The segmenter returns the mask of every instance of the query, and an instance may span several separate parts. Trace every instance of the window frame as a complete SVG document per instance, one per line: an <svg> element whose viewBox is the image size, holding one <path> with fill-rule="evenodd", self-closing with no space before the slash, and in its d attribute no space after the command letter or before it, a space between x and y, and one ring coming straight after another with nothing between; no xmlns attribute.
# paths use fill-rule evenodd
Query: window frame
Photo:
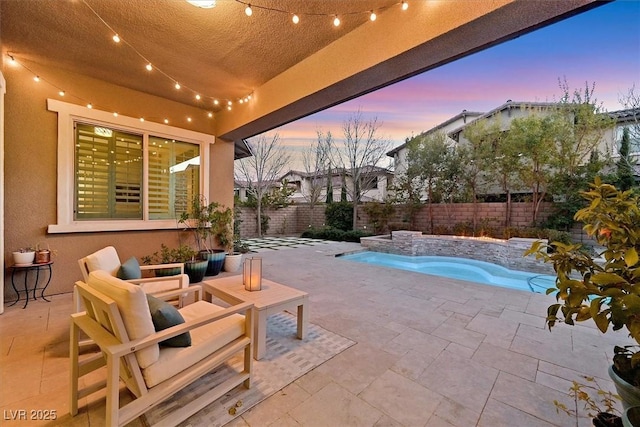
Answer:
<svg viewBox="0 0 640 427"><path fill-rule="evenodd" d="M119 115L115 116L111 113L47 98L47 110L57 113L57 223L48 225L48 233L63 233L175 229L177 224L175 219L150 220L148 209L148 161L149 135L174 139L199 145L201 158L199 183L201 194L209 194L209 181L210 147L215 141L215 136L203 133L152 122L142 121L136 118ZM79 122L114 128L123 131L142 134L144 159L143 168L143 220L117 219L101 220L75 220L73 216L75 192L75 138L74 123Z"/></svg>

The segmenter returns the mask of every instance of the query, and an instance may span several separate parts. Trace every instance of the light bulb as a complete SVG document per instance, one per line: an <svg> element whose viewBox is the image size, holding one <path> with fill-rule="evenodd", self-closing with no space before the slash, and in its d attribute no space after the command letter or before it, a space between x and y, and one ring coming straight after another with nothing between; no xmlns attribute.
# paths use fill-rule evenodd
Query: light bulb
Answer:
<svg viewBox="0 0 640 427"><path fill-rule="evenodd" d="M401 4L402 10L407 10L409 6L407 2L406 1L402 1L402 6Z"/></svg>
<svg viewBox="0 0 640 427"><path fill-rule="evenodd" d="M297 14L293 14L292 18L292 22L295 24L298 24L299 22L299 18Z"/></svg>
<svg viewBox="0 0 640 427"><path fill-rule="evenodd" d="M210 118L214 117L213 116L213 113L209 112L208 112L207 116Z"/></svg>
<svg viewBox="0 0 640 427"><path fill-rule="evenodd" d="M114 117L118 117L118 113L116 112L114 112L113 115Z"/></svg>
<svg viewBox="0 0 640 427"><path fill-rule="evenodd" d="M244 101L245 100L241 99L239 101L240 104L244 103Z"/></svg>
<svg viewBox="0 0 640 427"><path fill-rule="evenodd" d="M192 118L191 117L187 117L187 121L190 122L192 121Z"/></svg>
<svg viewBox="0 0 640 427"><path fill-rule="evenodd" d="M230 106L232 105L232 101L230 100L226 103Z"/></svg>
<svg viewBox="0 0 640 427"><path fill-rule="evenodd" d="M213 103L215 104L213 105L219 105L219 101L218 99L214 99Z"/></svg>
<svg viewBox="0 0 640 427"><path fill-rule="evenodd" d="M201 98L202 97L198 94L196 94L195 97L196 100L200 100Z"/></svg>
<svg viewBox="0 0 640 427"><path fill-rule="evenodd" d="M181 86L177 81L175 84L175 89L178 90L182 87Z"/></svg>
<svg viewBox="0 0 640 427"><path fill-rule="evenodd" d="M164 121L165 124L168 124L169 122L169 120L165 118Z"/></svg>
<svg viewBox="0 0 640 427"><path fill-rule="evenodd" d="M115 43L119 43L121 40L118 34L115 34L112 38Z"/></svg>
<svg viewBox="0 0 640 427"><path fill-rule="evenodd" d="M92 105L93 104L89 103L87 104L87 108L92 109Z"/></svg>
<svg viewBox="0 0 640 427"><path fill-rule="evenodd" d="M39 82L40 80L39 76L35 75L37 76L33 76L35 77L33 78L35 82Z"/></svg>
<svg viewBox="0 0 640 427"><path fill-rule="evenodd" d="M337 15L333 21L333 25L336 27L338 27L340 24L340 20L338 16Z"/></svg>
<svg viewBox="0 0 640 427"><path fill-rule="evenodd" d="M371 21L375 21L377 18L377 16L374 11L371 11L370 18Z"/></svg>
<svg viewBox="0 0 640 427"><path fill-rule="evenodd" d="M249 3L245 9L245 14L250 17L251 15L252 17L253 12L250 4Z"/></svg>
<svg viewBox="0 0 640 427"><path fill-rule="evenodd" d="M228 105L227 108L227 110L231 111L232 108L231 105Z"/></svg>
<svg viewBox="0 0 640 427"><path fill-rule="evenodd" d="M250 100L252 99L252 95L250 93L250 96L249 94L247 98Z"/></svg>
<svg viewBox="0 0 640 427"><path fill-rule="evenodd" d="M145 68L149 71L152 71L153 69L152 64L150 63L148 63Z"/></svg>
<svg viewBox="0 0 640 427"><path fill-rule="evenodd" d="M65 92L61 90L60 92L59 90L59 95L62 96L66 95L65 94Z"/></svg>
<svg viewBox="0 0 640 427"><path fill-rule="evenodd" d="M9 64L13 66L17 66L18 64L16 60L13 56L9 56L10 59Z"/></svg>
<svg viewBox="0 0 640 427"><path fill-rule="evenodd" d="M142 117L141 116L139 120L141 121L139 122L143 122L146 120Z"/></svg>

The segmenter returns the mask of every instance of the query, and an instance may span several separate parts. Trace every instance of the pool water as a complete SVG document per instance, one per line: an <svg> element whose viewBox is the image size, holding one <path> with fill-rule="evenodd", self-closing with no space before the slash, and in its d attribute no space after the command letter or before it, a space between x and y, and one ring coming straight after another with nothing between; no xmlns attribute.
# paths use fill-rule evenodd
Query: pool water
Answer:
<svg viewBox="0 0 640 427"><path fill-rule="evenodd" d="M548 288L555 287L555 276L545 275L536 273L511 270L498 265L486 262L463 258L436 256L406 256L367 251L340 256L339 259L388 267L444 277L532 292L545 293Z"/></svg>

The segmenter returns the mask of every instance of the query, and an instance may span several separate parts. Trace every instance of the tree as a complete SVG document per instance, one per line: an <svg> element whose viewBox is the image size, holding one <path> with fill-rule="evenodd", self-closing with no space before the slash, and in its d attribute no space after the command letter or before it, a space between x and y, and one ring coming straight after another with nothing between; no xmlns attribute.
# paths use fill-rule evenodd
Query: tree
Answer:
<svg viewBox="0 0 640 427"><path fill-rule="evenodd" d="M344 145L344 150L339 152L338 158L343 168L350 176L352 181L345 187L353 203L353 229L356 228L358 205L361 201L364 192L373 184L377 177L375 168L384 157L389 147L389 141L382 139L378 136L378 131L381 125L376 118L368 120L364 118L360 109L354 113L343 123Z"/></svg>
<svg viewBox="0 0 640 427"><path fill-rule="evenodd" d="M510 143L507 133L502 131L498 122L490 130L491 144L493 148L495 156L493 162L493 170L489 170L489 176L495 177L506 197L506 207L505 212L504 227L508 229L511 225L512 192L521 186L521 182L518 178L520 170L522 166L520 162L520 154L516 146Z"/></svg>
<svg viewBox="0 0 640 427"><path fill-rule="evenodd" d="M248 194L255 197L256 203L257 227L259 237L262 237L262 215L263 199L269 192L291 160L290 155L279 142L279 135L276 133L269 141L264 133L248 143L252 156L241 159L237 162L237 168L235 169L236 179L240 181L245 180L248 186Z"/></svg>
<svg viewBox="0 0 640 427"><path fill-rule="evenodd" d="M630 145L630 131L628 127L623 128L623 134L619 151L620 157L616 165L617 167L617 186L620 190L625 191L630 189L635 185L635 181L633 173L633 168L631 164L631 159L629 155Z"/></svg>
<svg viewBox="0 0 640 427"><path fill-rule="evenodd" d="M421 135L411 140L408 145L407 162L407 172L411 175L416 175L415 182L419 183L421 191L426 189L430 226L430 232L434 232L433 213L433 203L439 199L436 195L436 187L441 179L442 175L450 148L447 143L447 136L442 132L438 132L430 134Z"/></svg>
<svg viewBox="0 0 640 427"><path fill-rule="evenodd" d="M557 127L554 117L543 117L537 114L533 114L526 117L518 118L512 120L508 139L518 152L522 166L518 171L518 175L523 184L532 190L532 224L536 224L540 206L546 195L553 172L551 164L557 150L556 145Z"/></svg>
<svg viewBox="0 0 640 427"><path fill-rule="evenodd" d="M302 153L302 160L308 184L302 191L302 195L309 204L311 213L310 217L311 225L313 225L313 212L315 205L319 203L322 195L323 188L325 187L326 171L329 167L329 153L331 146L331 135L330 131L326 136L320 131L317 131L317 140Z"/></svg>
<svg viewBox="0 0 640 427"><path fill-rule="evenodd" d="M476 120L464 129L464 138L469 142L459 148L464 167L464 172L462 177L472 197L473 209L473 230L475 235L477 227L477 209L478 195L486 183L485 171L489 170L489 166L492 162L493 150L492 144L488 137L491 133L490 123L486 120Z"/></svg>

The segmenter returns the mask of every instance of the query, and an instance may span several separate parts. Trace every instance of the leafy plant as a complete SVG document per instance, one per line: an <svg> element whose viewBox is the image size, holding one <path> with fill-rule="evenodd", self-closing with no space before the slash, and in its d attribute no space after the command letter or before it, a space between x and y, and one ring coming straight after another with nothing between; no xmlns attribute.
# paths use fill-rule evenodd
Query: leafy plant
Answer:
<svg viewBox="0 0 640 427"><path fill-rule="evenodd" d="M579 424L579 406L581 405L589 417L594 418L603 417L599 414L610 414L614 417L619 417L620 413L616 406L617 401L621 398L617 395L602 389L595 378L584 376L585 381L591 384L582 384L574 380L569 390L569 396L574 399L574 408L569 408L564 404L556 400L553 402L558 413L562 412L575 418L577 427ZM595 396L589 394L595 391ZM605 424L609 426L615 424Z"/></svg>
<svg viewBox="0 0 640 427"><path fill-rule="evenodd" d="M626 328L632 338L640 344L640 260L638 252L640 248L640 210L637 197L630 191L620 191L596 177L589 190L581 193L589 204L575 214L575 220L584 222L584 230L606 249L600 255L604 262L597 262L578 244L567 244L555 241L548 245L538 241L526 252L553 264L557 275L555 288L548 289L547 293L555 293L558 303L551 305L548 309L546 321L550 329L559 321L571 324L592 319L600 331L605 333L610 324L614 330ZM619 352L622 357L628 358L633 371L640 370L640 352ZM634 378L639 378L637 374L630 375L616 370L617 374L630 383L640 387L640 382L634 382Z"/></svg>
<svg viewBox="0 0 640 427"><path fill-rule="evenodd" d="M228 250L232 250L233 234L233 212L231 208L226 208L222 205L216 202L207 203L206 198L200 194L192 200L190 210L181 214L178 222L184 225L193 232L195 242L199 251L210 251L215 245L214 239L217 238L222 246Z"/></svg>
<svg viewBox="0 0 640 427"><path fill-rule="evenodd" d="M151 265L175 263L184 263L193 260L198 256L197 252L187 245L182 245L177 248L170 248L164 244L161 244L161 250L149 255L144 256L141 258L144 265Z"/></svg>
<svg viewBox="0 0 640 427"><path fill-rule="evenodd" d="M351 203L347 202L337 202L335 203L331 203L326 206L325 217L327 225L344 231L353 229L353 208Z"/></svg>

